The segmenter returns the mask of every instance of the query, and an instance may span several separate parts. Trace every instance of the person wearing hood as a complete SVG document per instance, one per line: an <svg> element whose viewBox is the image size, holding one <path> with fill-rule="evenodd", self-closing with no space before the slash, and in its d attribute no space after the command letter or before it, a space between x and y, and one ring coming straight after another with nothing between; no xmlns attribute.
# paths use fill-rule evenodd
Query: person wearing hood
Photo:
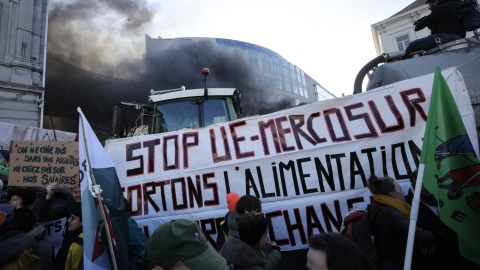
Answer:
<svg viewBox="0 0 480 270"><path fill-rule="evenodd" d="M0 269L7 263L15 259L19 256L26 251L31 250L32 254L38 255L38 244L36 240L32 237L16 229L14 225L14 208L10 204L4 203L6 204L0 204Z"/></svg>
<svg viewBox="0 0 480 270"><path fill-rule="evenodd" d="M262 211L262 207L260 199L252 195L244 195L237 201L235 210L230 213L228 217L228 237L235 236L239 236L238 231L237 219L241 216L246 215L251 215L263 212Z"/></svg>
<svg viewBox="0 0 480 270"><path fill-rule="evenodd" d="M465 38L466 32L463 21L460 17L460 12L457 4L460 0L427 0L426 3L431 11L429 15L422 18L414 22L415 31L419 31L427 27L431 30L431 34L426 37L412 41L407 47L405 51L407 58L411 53L419 51L425 51L434 48L437 44L438 39L442 44L460 39Z"/></svg>
<svg viewBox="0 0 480 270"><path fill-rule="evenodd" d="M236 210L236 206L238 201L240 198L238 194L234 192L231 192L227 194L226 199L229 211L226 214L223 221L220 224L216 242L216 248L218 252L220 251L223 246L223 245L228 237L228 233L229 229L228 222L229 216L232 212Z"/></svg>
<svg viewBox="0 0 480 270"><path fill-rule="evenodd" d="M238 236L229 237L225 243L220 253L227 261L227 264L235 269L250 270L259 270L264 269L273 270L279 268L282 258L279 246L274 242L269 242L267 239L267 234L268 230L267 221L263 214L257 214L253 215L245 215L241 216L237 219L238 227Z"/></svg>

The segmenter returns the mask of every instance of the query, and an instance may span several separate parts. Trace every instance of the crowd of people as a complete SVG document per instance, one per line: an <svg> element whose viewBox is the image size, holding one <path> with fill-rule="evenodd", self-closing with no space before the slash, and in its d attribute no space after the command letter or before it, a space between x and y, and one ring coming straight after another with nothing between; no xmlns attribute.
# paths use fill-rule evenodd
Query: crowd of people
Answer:
<svg viewBox="0 0 480 270"><path fill-rule="evenodd" d="M130 243L130 264L128 269L161 269L165 270L206 269L218 270L229 269L241 269L245 270L266 269L271 270L280 269L282 264L281 247L269 239L269 226L266 218L262 211L261 199L251 195L240 196L233 191L226 196L228 210L220 227L216 246L212 247L204 233L195 221L184 219L171 220L160 225L148 239L133 219L129 217ZM8 193L9 203L0 203L0 268L18 259L23 254L37 255L41 263L36 263L34 269L83 269L83 242L81 196L79 187L71 187L71 196L57 207L52 204L58 184L47 185L46 194L36 199L35 189L19 187L11 188ZM373 196L368 211L376 213L370 224L372 235L381 260L374 263L356 243L340 233L332 232L314 234L309 237L309 248L305 260L307 265L298 265L297 269L322 270L350 269L371 270L375 269L386 270L403 269L406 250L409 225L410 209L416 178L416 170L411 175L412 188L406 196L399 184L393 178L371 176L367 185ZM415 236L415 246L413 252L412 269L479 269L476 265L463 258L459 253L457 235L438 219L437 201L426 189L422 188L420 209ZM62 245L54 257L46 258L41 254L38 241L43 236L43 230L39 229L41 222L61 218L66 218Z"/></svg>

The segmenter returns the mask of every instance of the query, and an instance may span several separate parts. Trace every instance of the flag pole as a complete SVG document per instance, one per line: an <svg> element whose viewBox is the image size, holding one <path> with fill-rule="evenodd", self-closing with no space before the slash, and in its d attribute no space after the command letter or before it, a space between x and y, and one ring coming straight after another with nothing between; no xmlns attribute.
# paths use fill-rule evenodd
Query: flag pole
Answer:
<svg viewBox="0 0 480 270"><path fill-rule="evenodd" d="M418 170L416 184L414 188L414 196L412 202L410 216L410 222L409 226L408 237L405 256L404 266L404 270L408 270L411 269L413 250L414 241L419 208L420 200L420 195L422 187L423 181L424 170L425 166L424 164L419 164Z"/></svg>
<svg viewBox="0 0 480 270"><path fill-rule="evenodd" d="M97 186L94 175L92 169L90 160L90 156L87 144L85 128L84 127L84 117L81 117L82 125L82 129L85 147L87 161L89 165L89 173L92 181L93 187L94 192L97 199L100 203L103 200L100 193L101 193L101 189ZM115 255L112 242L110 229L108 225L108 220L106 216L105 209L104 207L99 207L101 208L102 218L104 220L108 243L109 243L109 251L112 259L113 269L116 270L118 269L116 263Z"/></svg>

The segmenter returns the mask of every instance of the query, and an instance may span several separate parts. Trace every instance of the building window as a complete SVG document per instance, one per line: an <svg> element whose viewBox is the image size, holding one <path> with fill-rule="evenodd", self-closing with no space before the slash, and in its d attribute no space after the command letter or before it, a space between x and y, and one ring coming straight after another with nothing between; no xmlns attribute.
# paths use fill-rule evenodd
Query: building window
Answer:
<svg viewBox="0 0 480 270"><path fill-rule="evenodd" d="M275 96L273 95L268 95L268 103L270 104L274 104L275 102Z"/></svg>
<svg viewBox="0 0 480 270"><path fill-rule="evenodd" d="M305 88L304 91L304 97L308 99L308 92Z"/></svg>
<svg viewBox="0 0 480 270"><path fill-rule="evenodd" d="M275 63L273 64L274 68L274 72L277 74L280 74L280 65Z"/></svg>
<svg viewBox="0 0 480 270"><path fill-rule="evenodd" d="M257 59L250 59L250 63L252 67L253 65L254 69L258 70L259 68L259 64Z"/></svg>
<svg viewBox="0 0 480 270"><path fill-rule="evenodd" d="M239 56L244 57L244 49L241 47L236 47L236 51Z"/></svg>
<svg viewBox="0 0 480 270"><path fill-rule="evenodd" d="M287 92L291 92L292 91L291 86L291 84L287 82L285 82L285 88Z"/></svg>
<svg viewBox="0 0 480 270"><path fill-rule="evenodd" d="M296 94L300 93L298 92L298 88L297 85L293 85L293 92Z"/></svg>
<svg viewBox="0 0 480 270"><path fill-rule="evenodd" d="M296 66L297 80L301 85L302 81L300 73L300 69L297 67Z"/></svg>
<svg viewBox="0 0 480 270"><path fill-rule="evenodd" d="M288 67L284 66L283 68L283 72L286 79L287 78L289 73L288 71Z"/></svg>
<svg viewBox="0 0 480 270"><path fill-rule="evenodd" d="M295 71L294 69L291 69L291 73L292 81L295 81L296 80Z"/></svg>
<svg viewBox="0 0 480 270"><path fill-rule="evenodd" d="M273 88L274 87L273 84L273 79L270 77L265 76L265 86L269 88Z"/></svg>
<svg viewBox="0 0 480 270"><path fill-rule="evenodd" d="M268 61L269 61L269 55L267 53L263 52L262 53L262 59Z"/></svg>
<svg viewBox="0 0 480 270"><path fill-rule="evenodd" d="M277 89L282 90L283 89L283 85L281 80L276 80L276 85Z"/></svg>
<svg viewBox="0 0 480 270"><path fill-rule="evenodd" d="M410 42L409 36L410 35L406 34L395 38L396 40L397 45L399 50L405 50L409 44Z"/></svg>
<svg viewBox="0 0 480 270"><path fill-rule="evenodd" d="M262 63L264 71L270 72L271 71L270 62L265 60L262 60Z"/></svg>
<svg viewBox="0 0 480 270"><path fill-rule="evenodd" d="M257 59L257 51L253 50L254 49L250 49L248 50L249 54L249 57L253 59Z"/></svg>
<svg viewBox="0 0 480 270"><path fill-rule="evenodd" d="M259 75L255 75L255 85L260 86L261 86L261 77Z"/></svg>

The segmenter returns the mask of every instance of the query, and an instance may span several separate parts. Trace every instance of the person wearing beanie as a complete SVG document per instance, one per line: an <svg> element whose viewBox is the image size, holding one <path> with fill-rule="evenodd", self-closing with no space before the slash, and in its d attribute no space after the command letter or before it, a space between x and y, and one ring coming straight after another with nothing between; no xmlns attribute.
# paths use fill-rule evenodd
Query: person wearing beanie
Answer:
<svg viewBox="0 0 480 270"><path fill-rule="evenodd" d="M252 195L244 195L238 200L236 206L235 210L230 213L228 217L228 226L229 228L228 233L228 237L234 236L238 236L238 229L237 220L240 216L245 215L254 215L262 212L262 207L260 199Z"/></svg>
<svg viewBox="0 0 480 270"><path fill-rule="evenodd" d="M20 231L27 233L31 231L35 226L38 220L37 216L33 212L31 207L34 203L35 199L35 192L32 188L18 187L9 191L9 203L14 209L14 226Z"/></svg>
<svg viewBox="0 0 480 270"><path fill-rule="evenodd" d="M17 230L14 225L14 209L9 203L0 204L0 269L7 263L14 260L21 254L30 249L33 254L38 255L38 244L36 240L32 237L24 233Z"/></svg>
<svg viewBox="0 0 480 270"><path fill-rule="evenodd" d="M83 236L82 215L81 202L75 202L71 204L69 212L71 213L67 221L68 223L68 232L73 236L68 239L64 239L63 243L56 256L53 265L54 270L60 269L71 270L83 269Z"/></svg>
<svg viewBox="0 0 480 270"><path fill-rule="evenodd" d="M231 212L235 211L237 203L240 198L238 194L234 192L231 192L227 194L226 199L229 211L226 214L223 221L220 224L220 228L218 232L216 244L216 248L218 252L220 251L223 246L223 245L228 237L228 233L229 229L228 222L229 216Z"/></svg>
<svg viewBox="0 0 480 270"><path fill-rule="evenodd" d="M275 242L268 242L267 239L267 221L263 214L256 214L252 215L243 215L237 218L238 230L238 236L229 237L225 243L220 253L227 261L227 263L235 269L252 270L259 270L263 269L272 270L279 268L282 258L280 247L277 246Z"/></svg>
<svg viewBox="0 0 480 270"><path fill-rule="evenodd" d="M228 206L229 212L234 211L236 208L237 202L238 202L240 198L238 194L234 192L231 192L227 194L226 199Z"/></svg>

